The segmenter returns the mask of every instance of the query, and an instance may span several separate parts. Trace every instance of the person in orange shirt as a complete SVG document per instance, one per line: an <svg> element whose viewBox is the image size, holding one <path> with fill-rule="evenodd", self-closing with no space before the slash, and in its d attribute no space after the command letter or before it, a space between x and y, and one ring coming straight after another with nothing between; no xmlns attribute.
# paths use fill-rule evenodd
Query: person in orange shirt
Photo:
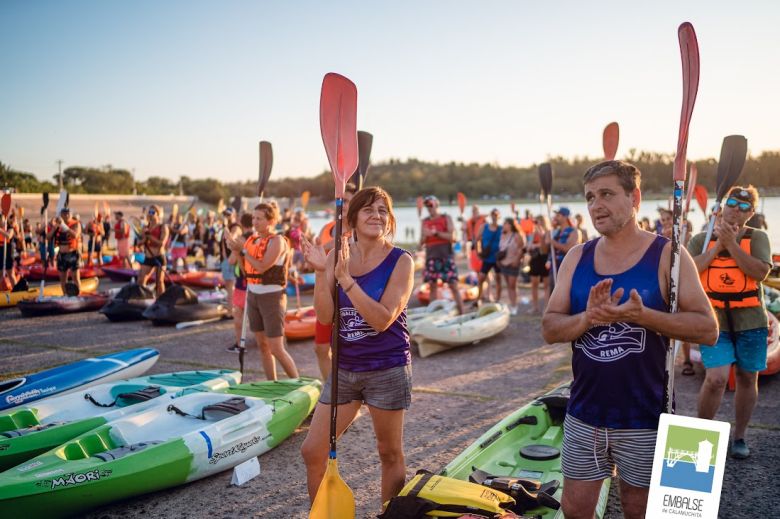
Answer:
<svg viewBox="0 0 780 519"><path fill-rule="evenodd" d="M466 227L465 225L467 246L466 254L469 259L469 268L474 271L479 272L481 269L481 261L476 252L476 240L479 232L486 221L486 216L481 214L477 205L472 205L472 215L466 222Z"/></svg>
<svg viewBox="0 0 780 519"><path fill-rule="evenodd" d="M79 270L82 264L81 254L78 247L81 242L81 226L78 220L71 217L70 209L66 207L61 210L59 217L54 218L54 224L47 236L47 240L53 240L59 248L56 263L60 278L60 282L63 293L67 293L68 274L72 272L72 280L79 291L81 283Z"/></svg>

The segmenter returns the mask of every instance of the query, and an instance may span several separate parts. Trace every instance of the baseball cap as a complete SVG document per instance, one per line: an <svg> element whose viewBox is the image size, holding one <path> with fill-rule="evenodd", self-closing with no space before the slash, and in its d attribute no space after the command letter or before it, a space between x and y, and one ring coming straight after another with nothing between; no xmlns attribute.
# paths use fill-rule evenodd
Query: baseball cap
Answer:
<svg viewBox="0 0 780 519"><path fill-rule="evenodd" d="M235 211L233 207L228 207L223 210L222 214L228 216L226 215L231 215L235 213Z"/></svg>
<svg viewBox="0 0 780 519"><path fill-rule="evenodd" d="M571 211L568 207L562 206L561 208L560 206L556 212L558 214L560 214L565 217L569 217L571 215Z"/></svg>
<svg viewBox="0 0 780 519"><path fill-rule="evenodd" d="M68 207L63 207L60 211L60 213L70 213L70 208Z"/></svg>
<svg viewBox="0 0 780 519"><path fill-rule="evenodd" d="M439 205L439 201L437 197L434 195L426 195L423 200L425 205L427 206L434 205Z"/></svg>

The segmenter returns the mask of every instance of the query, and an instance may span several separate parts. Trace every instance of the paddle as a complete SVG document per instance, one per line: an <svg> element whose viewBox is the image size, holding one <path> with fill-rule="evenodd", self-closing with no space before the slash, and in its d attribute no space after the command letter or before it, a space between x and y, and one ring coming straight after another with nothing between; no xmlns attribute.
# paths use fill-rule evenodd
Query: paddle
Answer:
<svg viewBox="0 0 780 519"><path fill-rule="evenodd" d="M747 151L747 140L744 136L738 135L732 135L724 138L722 145L719 163L718 164L717 177L716 200L713 206L710 217L702 250L702 253L706 252L709 243L712 236L715 218L720 211L723 198L733 186L741 174L746 159Z"/></svg>
<svg viewBox="0 0 780 519"><path fill-rule="evenodd" d="M702 184L698 184L694 186L694 195L696 199L699 206L704 214L706 220L706 208L708 201L708 194L706 189Z"/></svg>
<svg viewBox="0 0 780 519"><path fill-rule="evenodd" d="M5 192L0 200L0 205L4 219L4 231L8 231L8 222L7 222L11 209L12 202L11 193ZM3 262L2 280L3 290L11 290L13 287L7 277L6 265L8 238L4 236L3 249L3 253L2 264Z"/></svg>
<svg viewBox="0 0 780 519"><path fill-rule="evenodd" d="M42 194L42 200L41 215L43 219L43 247L41 251L41 262L44 274L41 278L39 293L39 298L44 298L45 280L45 272L48 265L48 250L46 237L47 237L48 216L49 194L47 191Z"/></svg>
<svg viewBox="0 0 780 519"><path fill-rule="evenodd" d="M69 193L65 190L60 190L59 196L56 208L56 217L60 216L62 209L68 206L69 198Z"/></svg>
<svg viewBox="0 0 780 519"><path fill-rule="evenodd" d="M241 196L239 195L240 196L235 196L232 201L231 205L237 214L239 214L241 210L242 207L241 202Z"/></svg>
<svg viewBox="0 0 780 519"><path fill-rule="evenodd" d="M609 161L614 160L616 155L619 142L619 126L617 122L611 122L603 129L603 144L604 158Z"/></svg>
<svg viewBox="0 0 780 519"><path fill-rule="evenodd" d="M306 212L310 197L310 192L307 190L302 193L301 198L301 206L305 214L305 212Z"/></svg>
<svg viewBox="0 0 780 519"><path fill-rule="evenodd" d="M358 165L358 147L356 127L357 93L355 85L345 77L334 73L327 73L323 80L320 103L320 122L322 138L334 178L336 202L335 258L338 262L341 246L343 197L346 180ZM330 438L330 451L326 470L317 492L309 515L309 519L352 519L355 515L355 505L353 493L339 475L336 451L336 430L338 391L339 337L340 317L337 285L334 295L334 311L331 343L333 350L331 375Z"/></svg>
<svg viewBox="0 0 780 519"><path fill-rule="evenodd" d="M358 190L362 189L364 184L367 173L370 163L370 156L372 147L373 137L370 133L363 131L358 131L357 133L359 156L358 171L357 169L358 177Z"/></svg>
<svg viewBox="0 0 780 519"><path fill-rule="evenodd" d="M180 322L176 324L176 329L179 330L197 326L205 324L222 320L222 317L211 318L207 319L191 321L184 322Z"/></svg>
<svg viewBox="0 0 780 519"><path fill-rule="evenodd" d="M416 200L418 219L422 219L423 200L423 196L418 196Z"/></svg>
<svg viewBox="0 0 780 519"><path fill-rule="evenodd" d="M92 266L92 254L95 248L98 237L98 224L97 219L99 212L98 202L95 202L93 214L93 220L90 225L92 232L92 238L90 241L89 251L88 255L89 261L88 260L89 266Z"/></svg>
<svg viewBox="0 0 780 519"><path fill-rule="evenodd" d="M461 218L464 214L465 209L467 201L465 194L461 192L457 192L457 201L459 209L460 214Z"/></svg>
<svg viewBox="0 0 780 519"><path fill-rule="evenodd" d="M680 262L680 248L682 244L682 200L686 173L688 133L699 84L699 53L697 41L693 26L689 22L685 22L678 27L678 37L681 51L683 84L683 98L678 136L677 152L675 158L673 168L673 217L672 244L670 268L669 309L670 313L676 313L678 305ZM665 372L664 409L666 413L673 413L672 400L674 380L674 346L670 343L667 347Z"/></svg>
<svg viewBox="0 0 780 519"><path fill-rule="evenodd" d="M269 179L273 163L273 154L270 142L264 141L260 141L259 146L259 172L258 195L260 198L260 202L262 203L265 188Z"/></svg>
<svg viewBox="0 0 780 519"><path fill-rule="evenodd" d="M550 163L541 163L538 168L538 172L541 190L540 200L546 200L548 220L552 221L552 201L551 196L553 181L553 171ZM553 283L555 283L557 275L557 263L555 250L551 245L550 250L550 254L552 265L552 273ZM552 236L550 235L551 242L552 242Z"/></svg>

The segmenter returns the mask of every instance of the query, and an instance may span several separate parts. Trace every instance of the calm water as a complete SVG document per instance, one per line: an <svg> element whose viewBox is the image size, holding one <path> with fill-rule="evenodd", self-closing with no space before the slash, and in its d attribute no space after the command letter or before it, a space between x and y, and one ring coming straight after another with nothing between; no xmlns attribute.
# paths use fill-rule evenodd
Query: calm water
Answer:
<svg viewBox="0 0 780 519"><path fill-rule="evenodd" d="M780 197L766 197L761 203L769 227L768 231L773 251L780 254ZM415 228L415 237L419 239L419 223L416 207L401 207L395 209L397 225L396 241L405 242L405 228L410 227ZM667 200L644 200L640 206L639 217L649 217L652 222L658 217L657 207L667 207ZM586 227L592 237L596 235L587 213L586 202L568 202L553 205L553 210L562 205L568 207L574 214L581 213L585 218ZM510 205L496 200L475 201L480 207L481 212L485 214L495 207L501 212L502 217L510 215ZM694 200L691 207L696 209L689 214L690 219L695 230L700 230L706 221L703 214ZM516 208L522 216L524 209L530 209L534 215L546 211L546 206L521 204L516 204ZM460 214L457 205L452 206L442 205L442 211L447 213L455 219ZM326 223L328 219L318 218L311 218L312 227L318 231ZM466 218L471 215L470 203L466 209ZM715 201L710 200L710 205Z"/></svg>

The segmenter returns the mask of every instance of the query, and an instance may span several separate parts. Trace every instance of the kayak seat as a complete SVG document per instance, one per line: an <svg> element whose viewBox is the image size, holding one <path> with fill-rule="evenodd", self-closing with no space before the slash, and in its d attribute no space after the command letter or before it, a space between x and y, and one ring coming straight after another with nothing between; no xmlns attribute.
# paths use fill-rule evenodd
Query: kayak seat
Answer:
<svg viewBox="0 0 780 519"><path fill-rule="evenodd" d="M554 480L544 483L537 480L504 476L494 476L484 471L475 468L469 477L469 481L509 495L515 499L515 504L507 507L512 511L522 515L527 511L541 506L556 510L560 509L560 501L552 497L560 486L560 481Z"/></svg>
<svg viewBox="0 0 780 519"><path fill-rule="evenodd" d="M163 393L162 389L158 386L148 386L138 390L118 394L114 401L107 404L101 403L96 400L87 392L84 396L85 400L89 401L95 405L101 407L112 407L118 404L120 407L124 407L156 398L162 395Z"/></svg>
<svg viewBox="0 0 780 519"><path fill-rule="evenodd" d="M26 278L21 278L12 288L11 292L25 292L29 291L29 286L28 282Z"/></svg>
<svg viewBox="0 0 780 519"><path fill-rule="evenodd" d="M69 423L65 421L58 421L45 424L37 425L33 426L4 432L0 433L0 436L7 438L14 438L18 437L23 436L30 433L42 431L49 428Z"/></svg>
<svg viewBox="0 0 780 519"><path fill-rule="evenodd" d="M498 311L498 307L494 305L487 305L480 308L477 314L478 317L483 317L496 312Z"/></svg>
<svg viewBox="0 0 780 519"><path fill-rule="evenodd" d="M25 408L6 414L0 416L0 431L9 431L39 425L39 421L36 412L29 408Z"/></svg>
<svg viewBox="0 0 780 519"><path fill-rule="evenodd" d="M554 423L561 423L565 417L566 412L569 399L569 391L565 392L547 394L540 397L534 402L537 404L542 404L546 405L548 413Z"/></svg>
<svg viewBox="0 0 780 519"><path fill-rule="evenodd" d="M207 405L202 408L200 416L186 413L171 403L167 408L167 412L173 412L181 416L193 418L206 421L219 421L228 417L237 415L249 408L244 397L234 397L223 401Z"/></svg>
<svg viewBox="0 0 780 519"><path fill-rule="evenodd" d="M107 462L118 459L130 454L138 452L148 447L163 443L162 441L146 441L105 451L94 455L93 457L100 459Z"/></svg>

